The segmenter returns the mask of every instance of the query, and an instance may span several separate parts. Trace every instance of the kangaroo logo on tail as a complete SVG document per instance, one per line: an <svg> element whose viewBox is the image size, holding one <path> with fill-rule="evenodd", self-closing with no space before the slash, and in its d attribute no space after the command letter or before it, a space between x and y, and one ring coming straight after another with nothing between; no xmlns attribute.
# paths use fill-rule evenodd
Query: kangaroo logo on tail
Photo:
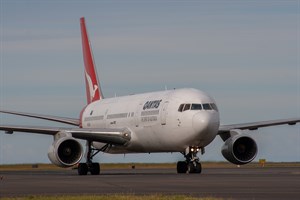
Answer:
<svg viewBox="0 0 300 200"><path fill-rule="evenodd" d="M98 87L99 86L95 84L94 86L91 78L88 74L89 73L85 72L87 84L89 85L87 85L89 92L89 96L90 102L93 102L93 100L97 91Z"/></svg>

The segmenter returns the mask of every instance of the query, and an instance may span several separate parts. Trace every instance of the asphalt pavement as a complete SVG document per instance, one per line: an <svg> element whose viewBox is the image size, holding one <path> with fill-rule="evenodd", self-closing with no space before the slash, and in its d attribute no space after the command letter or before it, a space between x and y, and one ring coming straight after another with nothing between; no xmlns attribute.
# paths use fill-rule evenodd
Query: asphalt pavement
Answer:
<svg viewBox="0 0 300 200"><path fill-rule="evenodd" d="M219 168L203 169L202 174L177 174L175 169L122 169L102 170L100 175L94 176L93 175L81 176L77 175L77 170L38 170L16 171L0 171L0 197L9 197L33 195L78 195L87 194L91 195L104 194L134 194L138 195L157 194L176 194L203 197L215 197L235 199L300 199L300 169L296 167L278 167L276 168Z"/></svg>

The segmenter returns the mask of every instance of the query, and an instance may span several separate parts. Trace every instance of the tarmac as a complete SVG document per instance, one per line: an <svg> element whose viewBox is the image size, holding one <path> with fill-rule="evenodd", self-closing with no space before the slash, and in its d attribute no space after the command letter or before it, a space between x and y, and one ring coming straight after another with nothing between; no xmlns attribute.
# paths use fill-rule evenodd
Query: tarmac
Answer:
<svg viewBox="0 0 300 200"><path fill-rule="evenodd" d="M76 170L38 170L16 171L0 171L0 197L12 197L38 195L75 195L120 194L133 194L137 195L160 194L175 194L200 197L215 197L227 199L300 199L300 169L296 167L277 167L275 168L217 168L203 169L202 174L177 174L175 169L122 169L102 170L100 175L96 175L78 176Z"/></svg>

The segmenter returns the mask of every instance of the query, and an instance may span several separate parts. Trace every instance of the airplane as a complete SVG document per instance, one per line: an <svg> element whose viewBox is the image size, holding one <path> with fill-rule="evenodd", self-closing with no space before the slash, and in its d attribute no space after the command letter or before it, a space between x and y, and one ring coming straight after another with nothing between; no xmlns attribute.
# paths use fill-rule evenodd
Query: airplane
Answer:
<svg viewBox="0 0 300 200"><path fill-rule="evenodd" d="M5 125L0 125L0 129L6 133L21 132L52 135L54 139L48 151L48 158L54 164L60 167L72 167L77 165L79 175L96 175L100 174L100 164L93 162L94 156L101 152L116 154L165 152L180 152L185 159L177 163L177 173L201 173L202 169L198 153L205 154L205 148L219 135L225 143L221 150L222 154L229 162L239 165L243 165L253 161L257 154L258 148L256 142L245 130L254 130L263 127L287 124L294 125L300 122L300 118L274 120L240 124L220 125L220 117L217 105L214 99L202 91L191 88L176 89L110 98L104 98L96 70L84 16L80 20L85 77L87 105L82 109L78 119L11 111L0 110L3 113L53 121L73 126L68 128L52 127ZM79 140L86 140L86 145L85 155ZM80 162L84 156L86 162Z"/></svg>

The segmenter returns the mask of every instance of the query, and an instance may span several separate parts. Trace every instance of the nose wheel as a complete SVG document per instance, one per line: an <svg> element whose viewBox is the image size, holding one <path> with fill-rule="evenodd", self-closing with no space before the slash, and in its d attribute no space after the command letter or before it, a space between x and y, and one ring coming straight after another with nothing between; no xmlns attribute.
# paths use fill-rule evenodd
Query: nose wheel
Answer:
<svg viewBox="0 0 300 200"><path fill-rule="evenodd" d="M177 162L177 173L195 173L200 174L202 170L202 167L198 157L197 156L198 151L201 149L202 152L204 152L204 149L203 148L195 147L190 147L185 150L187 151L182 153L186 159L186 161L181 161Z"/></svg>
<svg viewBox="0 0 300 200"><path fill-rule="evenodd" d="M198 161L193 161L195 162L190 162L188 165L188 169L189 173L196 173L200 174L202 170L202 168L201 163Z"/></svg>

